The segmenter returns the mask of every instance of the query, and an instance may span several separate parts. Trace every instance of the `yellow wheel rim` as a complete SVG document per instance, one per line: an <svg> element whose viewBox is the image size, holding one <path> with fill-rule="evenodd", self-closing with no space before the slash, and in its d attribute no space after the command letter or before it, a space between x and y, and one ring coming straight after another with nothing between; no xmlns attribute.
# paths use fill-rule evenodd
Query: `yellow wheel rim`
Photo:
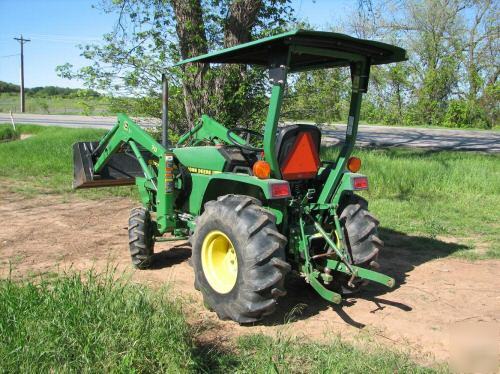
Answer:
<svg viewBox="0 0 500 374"><path fill-rule="evenodd" d="M218 230L213 230L205 238L202 245L201 255L202 267L205 277L212 288L217 292L221 294L225 294L231 291L236 284L238 267L236 252L234 247L231 241L226 234Z"/></svg>

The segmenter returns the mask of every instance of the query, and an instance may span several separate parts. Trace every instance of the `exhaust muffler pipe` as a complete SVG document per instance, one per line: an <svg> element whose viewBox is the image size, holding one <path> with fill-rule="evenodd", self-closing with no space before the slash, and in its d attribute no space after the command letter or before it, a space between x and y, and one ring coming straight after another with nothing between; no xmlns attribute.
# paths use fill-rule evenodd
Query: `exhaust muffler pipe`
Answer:
<svg viewBox="0 0 500 374"><path fill-rule="evenodd" d="M168 83L167 78L165 73L162 73L162 137L161 139L163 148L168 148L169 144L168 137Z"/></svg>

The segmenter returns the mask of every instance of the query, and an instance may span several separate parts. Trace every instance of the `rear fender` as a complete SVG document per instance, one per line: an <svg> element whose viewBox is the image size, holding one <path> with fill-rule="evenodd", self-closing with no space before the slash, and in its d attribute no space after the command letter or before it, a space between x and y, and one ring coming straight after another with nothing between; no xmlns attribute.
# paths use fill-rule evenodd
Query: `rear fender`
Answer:
<svg viewBox="0 0 500 374"><path fill-rule="evenodd" d="M275 179L260 179L246 174L226 173L218 173L203 177L208 179L205 191L201 200L198 206L190 204L190 211L197 215L202 213L204 204L208 201L215 200L220 196L228 194L236 194L254 197L262 202L264 206L281 207L285 207L288 198L274 198L271 194L271 186L276 183L284 184L284 181ZM280 224L283 218L283 212L279 209L267 207L276 216L277 224Z"/></svg>
<svg viewBox="0 0 500 374"><path fill-rule="evenodd" d="M344 195L348 192L359 191L359 189L355 188L354 183L354 178L362 178L362 177L366 178L364 174L348 172L347 171L342 174L341 180L333 196L331 201L334 205L338 205Z"/></svg>

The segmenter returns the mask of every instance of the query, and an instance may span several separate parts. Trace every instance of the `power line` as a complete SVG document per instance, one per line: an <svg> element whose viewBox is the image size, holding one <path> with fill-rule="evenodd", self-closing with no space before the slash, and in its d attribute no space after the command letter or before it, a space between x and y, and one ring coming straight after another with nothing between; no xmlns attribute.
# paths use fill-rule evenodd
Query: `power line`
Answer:
<svg viewBox="0 0 500 374"><path fill-rule="evenodd" d="M32 37L49 38L65 39L78 40L99 40L100 38L101 37L95 36L76 36L64 34L65 35L59 34L31 34Z"/></svg>
<svg viewBox="0 0 500 374"><path fill-rule="evenodd" d="M0 58L6 58L10 57L19 56L19 53L15 54L13 54L0 56Z"/></svg>
<svg viewBox="0 0 500 374"><path fill-rule="evenodd" d="M21 112L24 113L25 111L25 103L24 82L24 44L31 41L30 39L24 39L22 35L22 33L20 38L12 38L15 40L19 42L20 44L21 50L20 54L21 60L21 69L20 71L21 75L20 96L21 108Z"/></svg>
<svg viewBox="0 0 500 374"><path fill-rule="evenodd" d="M41 41L59 43L67 43L71 44L76 43L85 43L98 42L102 41L101 38L95 37L87 37L69 36L65 35L45 34L34 34L30 36L33 40L37 40Z"/></svg>

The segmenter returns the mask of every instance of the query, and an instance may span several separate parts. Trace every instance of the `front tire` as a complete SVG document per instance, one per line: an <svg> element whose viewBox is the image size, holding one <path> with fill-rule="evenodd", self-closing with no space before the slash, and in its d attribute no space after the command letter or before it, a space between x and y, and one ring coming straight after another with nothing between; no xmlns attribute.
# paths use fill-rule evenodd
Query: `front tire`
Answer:
<svg viewBox="0 0 500 374"><path fill-rule="evenodd" d="M248 196L226 195L215 201L210 201L205 204L205 212L198 218L192 239L193 255L193 266L195 273L195 288L202 292L205 305L222 319L230 319L240 323L253 323L274 312L277 298L286 294L284 287L285 274L290 270L290 266L285 260L286 237L278 232L273 215L262 207L259 201Z"/></svg>
<svg viewBox="0 0 500 374"><path fill-rule="evenodd" d="M146 269L151 267L153 252L154 254L154 228L149 211L142 207L136 207L131 210L128 227L130 253L133 266L138 269Z"/></svg>

